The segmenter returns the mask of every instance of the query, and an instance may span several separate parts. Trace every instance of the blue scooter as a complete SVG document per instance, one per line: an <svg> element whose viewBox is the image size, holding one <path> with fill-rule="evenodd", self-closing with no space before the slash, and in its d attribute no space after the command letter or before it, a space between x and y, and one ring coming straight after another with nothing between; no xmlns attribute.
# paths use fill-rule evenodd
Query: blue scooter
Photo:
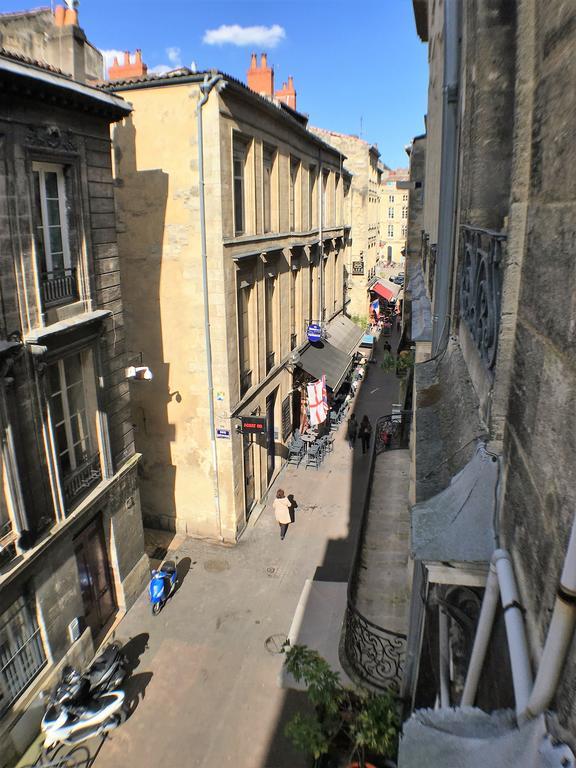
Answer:
<svg viewBox="0 0 576 768"><path fill-rule="evenodd" d="M174 561L165 561L162 565L159 570L152 570L149 592L152 609L152 613L155 615L159 614L167 600L175 592L177 585L177 570Z"/></svg>

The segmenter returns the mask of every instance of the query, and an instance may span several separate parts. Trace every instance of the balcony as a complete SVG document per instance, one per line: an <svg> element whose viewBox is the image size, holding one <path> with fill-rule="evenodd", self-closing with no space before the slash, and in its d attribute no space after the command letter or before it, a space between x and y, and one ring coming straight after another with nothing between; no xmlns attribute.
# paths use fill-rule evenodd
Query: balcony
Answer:
<svg viewBox="0 0 576 768"><path fill-rule="evenodd" d="M41 277L41 287L43 304L45 308L53 307L64 304L70 303L78 299L76 268L67 268L48 272L44 272Z"/></svg>
<svg viewBox="0 0 576 768"><path fill-rule="evenodd" d="M99 454L96 454L86 460L78 467L70 473L65 476L63 480L63 486L65 505L68 512L82 497L86 495L91 488L100 481L102 476L101 471L100 458Z"/></svg>
<svg viewBox="0 0 576 768"><path fill-rule="evenodd" d="M495 365L500 322L500 312L502 277L500 268L506 235L465 225L461 227L462 269L460 287L460 311L461 319L468 329L484 365L490 372Z"/></svg>

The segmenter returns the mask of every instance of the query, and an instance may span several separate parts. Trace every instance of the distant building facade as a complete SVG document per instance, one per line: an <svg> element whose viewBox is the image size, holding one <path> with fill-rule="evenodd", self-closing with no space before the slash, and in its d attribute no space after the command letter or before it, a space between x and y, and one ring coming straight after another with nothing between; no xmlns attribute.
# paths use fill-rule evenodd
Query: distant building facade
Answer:
<svg viewBox="0 0 576 768"><path fill-rule="evenodd" d="M380 220L380 257L385 264L393 263L403 267L407 233L409 198L409 189L401 183L408 181L409 173L407 169L384 169L381 177L379 222Z"/></svg>
<svg viewBox="0 0 576 768"><path fill-rule="evenodd" d="M351 209L352 239L349 250L349 303L348 310L350 314L364 317L368 316L368 296L367 285L382 255L381 241L382 237L381 214L381 196L382 192L381 179L387 169L379 161L380 154L377 147L356 136L344 134L329 130L311 127L312 132L344 154L346 158L346 165L352 174Z"/></svg>
<svg viewBox="0 0 576 768"><path fill-rule="evenodd" d="M125 379L124 330L114 207L109 124L127 116L131 109L125 101L77 82L40 62L23 62L20 55L0 54L0 214L3 224L0 240L0 657L0 766L9 765L37 734L42 709L37 692L51 687L65 662L84 666L114 621L134 602L148 579L148 559L145 555L128 387Z"/></svg>
<svg viewBox="0 0 576 768"><path fill-rule="evenodd" d="M314 353L307 341L307 326L314 321L330 331L330 320L343 312L348 258L350 178L340 153L307 130L306 119L274 93L272 75L265 60L258 66L254 56L247 76L254 89L221 74L203 109L203 149L209 307L203 299L197 127L196 109L207 74L181 69L163 76L145 76L109 82L107 89L124 95L134 107L133 114L114 130L122 275L127 304L127 336L130 349L152 367L155 377L148 387L133 390L138 449L142 452L143 513L146 524L233 543L240 536L253 509L266 498L267 489L281 467L289 437L300 424L299 359ZM264 434L254 434L241 417L265 419ZM213 404L215 437L211 445L210 397ZM208 320L212 362L207 357L206 326ZM209 386L209 367L213 377L213 390Z"/></svg>

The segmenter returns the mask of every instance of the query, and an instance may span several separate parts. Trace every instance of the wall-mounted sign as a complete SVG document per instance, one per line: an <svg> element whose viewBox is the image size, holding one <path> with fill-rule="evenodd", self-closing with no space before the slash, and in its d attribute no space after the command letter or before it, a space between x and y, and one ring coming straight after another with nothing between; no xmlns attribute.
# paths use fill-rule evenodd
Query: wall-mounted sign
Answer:
<svg viewBox="0 0 576 768"><path fill-rule="evenodd" d="M317 342L321 340L322 334L322 330L320 325L316 323L312 323L308 325L307 332L307 337L310 342Z"/></svg>
<svg viewBox="0 0 576 768"><path fill-rule="evenodd" d="M355 275L363 275L364 273L364 262L362 261L356 261L352 262L352 274Z"/></svg>
<svg viewBox="0 0 576 768"><path fill-rule="evenodd" d="M240 417L241 422L242 432L246 434L265 434L267 430L267 422L266 417L252 416L247 416L243 417Z"/></svg>
<svg viewBox="0 0 576 768"><path fill-rule="evenodd" d="M224 401L225 396L224 392L221 391L217 391L216 394L216 400L219 401Z"/></svg>
<svg viewBox="0 0 576 768"><path fill-rule="evenodd" d="M216 434L218 438L227 439L231 438L230 437L230 430L217 428L219 429L216 430Z"/></svg>

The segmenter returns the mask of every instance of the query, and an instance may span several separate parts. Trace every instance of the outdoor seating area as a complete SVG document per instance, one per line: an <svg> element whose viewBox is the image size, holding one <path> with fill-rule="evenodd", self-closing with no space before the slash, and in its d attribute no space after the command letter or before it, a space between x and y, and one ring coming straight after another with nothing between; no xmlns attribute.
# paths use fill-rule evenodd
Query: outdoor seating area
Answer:
<svg viewBox="0 0 576 768"><path fill-rule="evenodd" d="M301 435L300 430L296 430L287 446L288 450L288 463L299 467L303 460L305 468L311 467L319 469L328 454L334 450L334 434L345 417L348 405L342 404L339 410L330 412L329 423L329 431L323 426L324 431L320 435L317 428L311 428Z"/></svg>

